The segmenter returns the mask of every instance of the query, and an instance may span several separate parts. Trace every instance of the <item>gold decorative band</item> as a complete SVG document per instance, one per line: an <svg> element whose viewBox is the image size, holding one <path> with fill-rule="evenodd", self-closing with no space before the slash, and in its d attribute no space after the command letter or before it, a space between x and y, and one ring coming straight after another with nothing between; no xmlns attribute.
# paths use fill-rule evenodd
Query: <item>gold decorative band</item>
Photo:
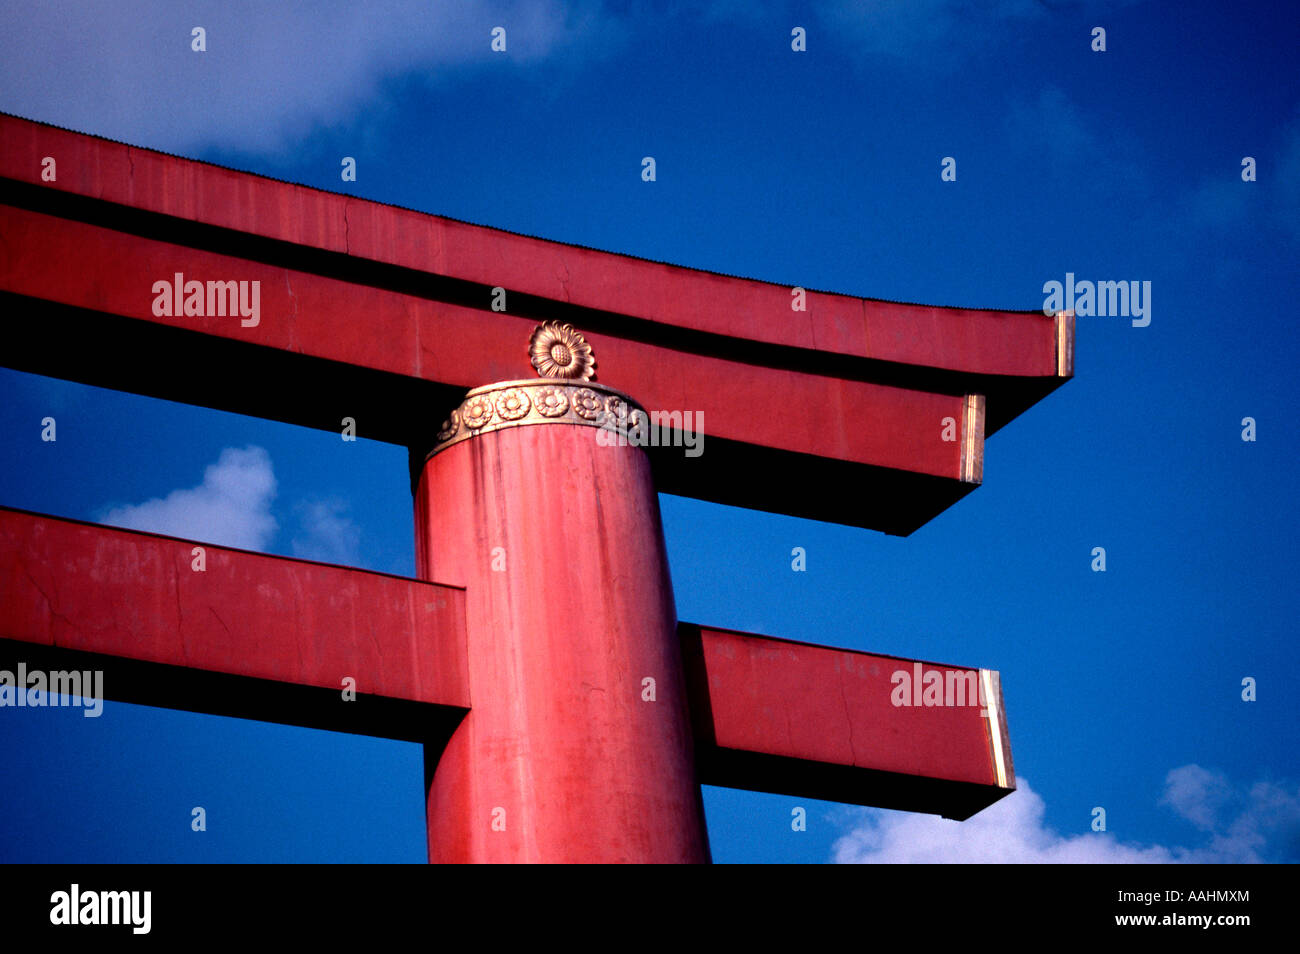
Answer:
<svg viewBox="0 0 1300 954"><path fill-rule="evenodd" d="M645 417L645 410L627 395L601 384L584 380L569 382L559 379L530 379L495 383L471 389L457 408L443 424L426 459L451 446L481 434L512 427L547 424L566 424L604 428L624 432L637 426L638 416Z"/></svg>
<svg viewBox="0 0 1300 954"><path fill-rule="evenodd" d="M960 463L962 482L981 484L982 480L986 397L979 394L967 394L962 433L963 437Z"/></svg>
<svg viewBox="0 0 1300 954"><path fill-rule="evenodd" d="M999 672L994 670L980 669L981 691L988 728L993 766L997 785L1003 788L1016 788L1014 768L1012 760Z"/></svg>

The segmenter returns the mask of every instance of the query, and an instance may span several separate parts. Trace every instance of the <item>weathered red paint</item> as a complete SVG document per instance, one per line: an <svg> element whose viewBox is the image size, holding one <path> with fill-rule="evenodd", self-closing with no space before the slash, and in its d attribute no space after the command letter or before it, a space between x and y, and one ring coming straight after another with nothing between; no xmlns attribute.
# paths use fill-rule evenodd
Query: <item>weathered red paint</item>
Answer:
<svg viewBox="0 0 1300 954"><path fill-rule="evenodd" d="M9 245L0 261L0 290L280 350L467 388L519 376L534 319L466 308L113 231L109 229L0 205L0 226ZM701 412L703 432L709 437L959 480L965 423L963 395L940 394L760 366L596 334L586 334L598 356L600 380L635 396L648 408ZM260 281L260 323L244 328L239 317L153 315L154 281L172 282L177 272L187 279ZM942 421L949 416L956 422L958 440L944 441Z"/></svg>
<svg viewBox="0 0 1300 954"><path fill-rule="evenodd" d="M2 360L19 369L316 427L337 428L342 417L353 417L362 435L422 449L454 392L519 374L518 344L539 319L570 321L582 327L597 351L599 379L636 396L650 411L691 412L710 449L707 469L651 451L659 491L909 535L980 483L984 439L1072 375L1072 325L1036 314L907 305L809 292L806 311L792 311L790 287L703 272L536 239L296 186L0 115L0 305L21 314ZM179 274L202 281L258 281L262 294L260 322L251 328L235 317L154 316L154 284ZM793 496L756 475L795 470L825 493ZM257 369L237 389L215 383L233 366ZM509 295L505 313L488 307L498 285ZM46 155L59 163L55 181L40 178ZM963 413L969 395L982 403L978 416ZM53 352L45 345L52 335L67 343ZM174 362L146 361L145 355L170 355Z"/></svg>
<svg viewBox="0 0 1300 954"><path fill-rule="evenodd" d="M703 862L710 858L695 768L680 648L657 501L648 461L640 448L598 446L595 428L563 424L518 427L477 436L433 455L423 470L415 499L419 575L467 587L466 625L472 706L442 755L428 792L429 854L434 862Z"/></svg>
<svg viewBox="0 0 1300 954"><path fill-rule="evenodd" d="M0 510L0 645L35 645L278 684L336 689L342 676L360 672L360 691L446 711L426 748L430 768L454 728L428 790L430 859L465 861L707 861L699 781L966 817L1011 789L992 772L990 727L971 709L894 707L886 669L909 662L676 624L650 462L639 448L599 448L592 428L549 424L485 433L434 456L419 473L416 512L419 575L452 588L208 547L206 574L189 570L191 543ZM1071 375L1072 325L1029 313L933 308L809 292L807 312L791 311L791 289L533 239L265 179L0 115L0 294L14 307L56 316L14 336L14 365L101 383L93 363L74 340L48 358L37 335L79 329L82 349L111 348L114 335L187 349L193 381L157 360L140 368L118 349L125 371L108 385L332 428L335 399L358 401L377 383L376 419L401 419L387 436L418 449L444 410L393 396L438 393L519 377L523 344L539 315L589 322L601 378L653 409L703 410L713 455L665 468L663 490L910 533L980 479L961 456L982 454L984 395L991 431ZM261 322L248 328L236 317L155 317L152 285L179 272L189 278L261 282ZM247 360L315 383L307 404L330 404L324 423L281 388L270 408L237 402L207 380ZM764 471L794 466L820 493L796 496L763 479ZM481 292L500 284L521 307L493 313ZM40 180L42 157L57 158L58 180ZM655 679L655 701L643 699L644 679ZM945 417L959 430L943 441Z"/></svg>
<svg viewBox="0 0 1300 954"><path fill-rule="evenodd" d="M912 675L917 661L682 624L681 630L691 675L692 714L705 783L793 793L844 802L931 812L962 819L1015 790L1014 771L999 785L989 725L1006 723L1000 697L994 701L999 721L992 724L974 695L962 705L925 706L895 705L895 672ZM924 672L977 673L969 668L921 661ZM817 776L817 763L829 769ZM859 771L828 771L831 766Z"/></svg>
<svg viewBox="0 0 1300 954"><path fill-rule="evenodd" d="M212 672L339 690L346 675L356 679L359 693L440 705L468 707L469 691L464 655L464 592L456 588L305 561L263 555L203 544L205 570L194 570L193 541L104 527L0 508L0 638Z"/></svg>
<svg viewBox="0 0 1300 954"><path fill-rule="evenodd" d="M651 620L671 619L672 597L658 571L654 500L632 505L631 497L644 491L643 464L635 448L596 448L609 456L599 474L605 494L595 499L577 471L560 474L565 493L529 509L522 523L458 546L447 536L431 549L433 525L424 522L422 565L463 585L448 586L204 544L206 571L192 570L194 541L110 528L0 507L0 640L337 691L344 675L355 675L359 694L469 710L471 697L464 582L481 577L498 588L482 600L526 594L543 625L524 643L527 650L553 628L591 640L619 634L616 651L640 657L630 667L656 673L656 703L641 702L641 680L610 672L604 649L584 649L577 663L592 667L554 685L559 697L576 677L580 691L554 703L562 708L577 698L584 715L598 702L624 709L640 733L678 732L682 691L686 691L701 782L893 808L892 796L905 791L910 807L960 818L1008 793L994 782L983 720L974 709L899 709L887 704L889 674L913 661L682 624L678 627L688 678L685 690L674 687L676 656L626 616L644 609ZM548 527L575 527L585 516L569 512L563 498L586 486L605 523L592 528L590 560L608 564L615 586L578 584L592 569L576 546L576 562L561 558ZM476 438L435 458L462 451L462 461L447 457L437 494L421 491L421 507L443 500L439 533L465 533L471 522L453 486L473 471ZM488 683L476 688L483 724L512 714L521 694ZM373 734L417 739L422 733L390 722L369 726ZM306 725L290 707L255 717ZM170 706L171 700L122 694L110 683L112 698ZM621 533L642 556L611 550L613 533ZM506 571L490 570L494 546L503 546ZM517 517L525 502L518 498L495 518ZM496 606L476 606L480 631ZM552 734L561 726L549 711L539 722ZM480 648L480 660L495 680L491 651ZM439 799L457 768L440 773ZM445 832L456 850L461 831L454 823ZM529 479L530 493L549 486ZM236 701L225 714L242 714Z"/></svg>
<svg viewBox="0 0 1300 954"><path fill-rule="evenodd" d="M1047 377L1058 376L1056 327L1042 314L904 304L809 291L806 312L792 312L791 286L731 277L516 234L287 183L61 129L12 116L0 115L0 177L234 230L590 308L641 318L655 323L788 347L975 374ZM48 184L40 179L43 156L57 158L58 179ZM501 379L490 375L473 385Z"/></svg>

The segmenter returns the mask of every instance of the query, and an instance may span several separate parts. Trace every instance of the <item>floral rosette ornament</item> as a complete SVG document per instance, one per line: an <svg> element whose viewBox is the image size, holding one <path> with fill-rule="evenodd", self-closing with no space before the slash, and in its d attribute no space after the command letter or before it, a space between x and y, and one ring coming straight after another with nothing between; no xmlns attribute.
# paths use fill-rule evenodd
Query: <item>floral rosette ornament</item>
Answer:
<svg viewBox="0 0 1300 954"><path fill-rule="evenodd" d="M617 396L612 395L606 398L606 419L604 423L609 426L622 428L626 425L629 409L627 403Z"/></svg>
<svg viewBox="0 0 1300 954"><path fill-rule="evenodd" d="M540 376L576 380L593 380L595 363L591 347L579 332L570 325L548 320L537 327L530 338L529 350L531 363Z"/></svg>
<svg viewBox="0 0 1300 954"><path fill-rule="evenodd" d="M500 395L497 400L497 411L503 420L510 421L517 420L527 415L532 404L526 392L518 388L511 388Z"/></svg>
<svg viewBox="0 0 1300 954"><path fill-rule="evenodd" d="M586 388L582 388L573 394L572 405L576 414L588 421L593 421L602 416L604 412L604 400L595 392Z"/></svg>
<svg viewBox="0 0 1300 954"><path fill-rule="evenodd" d="M462 407L462 419L467 427L475 431L487 424L492 418L494 413L493 402L488 396L480 395L469 399Z"/></svg>
<svg viewBox="0 0 1300 954"><path fill-rule="evenodd" d="M459 411L453 410L450 415L443 423L437 434L437 439L439 442L448 440L456 434L459 429L460 418Z"/></svg>
<svg viewBox="0 0 1300 954"><path fill-rule="evenodd" d="M535 395L535 405L539 413L546 417L560 417L568 410L569 404L568 398L563 389L555 386L547 386L537 391Z"/></svg>

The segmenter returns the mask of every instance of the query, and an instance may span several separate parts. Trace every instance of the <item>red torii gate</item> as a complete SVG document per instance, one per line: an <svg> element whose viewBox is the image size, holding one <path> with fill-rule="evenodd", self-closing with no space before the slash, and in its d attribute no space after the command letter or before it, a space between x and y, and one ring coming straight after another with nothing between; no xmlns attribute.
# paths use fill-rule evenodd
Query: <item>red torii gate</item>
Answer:
<svg viewBox="0 0 1300 954"><path fill-rule="evenodd" d="M1072 375L1073 326L1068 316L921 307L807 291L805 312L792 310L792 289L548 242L266 179L0 115L0 302L10 318L3 363L22 370L337 431L348 416L362 435L410 447L419 581L207 546L205 571L192 570L192 543L0 509L0 659L53 668L103 668L108 697L424 742L430 861L707 861L699 782L968 818L1015 787L998 673L839 650L677 623L655 490L907 534L979 485L984 438ZM702 412L708 454L688 458L679 447L606 446L611 419L636 407ZM260 319L154 311L155 283L188 280L260 282ZM900 705L892 675L901 669L980 690L966 705ZM794 496L763 473L797 473L810 490ZM338 689L346 676L358 680L359 701L343 703ZM541 378L521 379L530 343ZM599 383L581 360L590 346L597 354Z"/></svg>

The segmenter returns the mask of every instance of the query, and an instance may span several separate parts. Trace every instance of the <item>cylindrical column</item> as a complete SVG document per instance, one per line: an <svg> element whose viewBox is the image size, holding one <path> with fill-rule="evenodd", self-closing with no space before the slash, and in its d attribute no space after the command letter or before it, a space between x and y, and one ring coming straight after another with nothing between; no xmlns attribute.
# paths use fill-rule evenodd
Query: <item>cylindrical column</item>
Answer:
<svg viewBox="0 0 1300 954"><path fill-rule="evenodd" d="M421 578L465 586L471 709L440 758L427 795L430 862L707 862L709 853L696 774L675 613L656 492L645 452L595 425L627 415L626 396L589 382L535 380L492 385L472 391L446 425L418 480L416 493L417 561Z"/></svg>

